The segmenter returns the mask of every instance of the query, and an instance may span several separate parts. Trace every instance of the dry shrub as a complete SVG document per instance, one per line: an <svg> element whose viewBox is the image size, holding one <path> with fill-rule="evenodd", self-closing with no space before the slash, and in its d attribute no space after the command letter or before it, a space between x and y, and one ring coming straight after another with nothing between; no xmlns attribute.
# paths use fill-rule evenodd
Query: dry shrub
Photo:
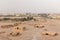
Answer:
<svg viewBox="0 0 60 40"><path fill-rule="evenodd" d="M1 32L0 33L0 34L5 33L5 31Z"/></svg>
<svg viewBox="0 0 60 40"><path fill-rule="evenodd" d="M41 33L43 34L42 35L54 36L58 35L57 34L56 32L45 31Z"/></svg>
<svg viewBox="0 0 60 40"><path fill-rule="evenodd" d="M15 25L13 26L17 26L23 22L17 22L13 24Z"/></svg>
<svg viewBox="0 0 60 40"><path fill-rule="evenodd" d="M18 23L14 23L14 26L18 26L19 24Z"/></svg>
<svg viewBox="0 0 60 40"><path fill-rule="evenodd" d="M43 25L35 25L36 28L42 28L46 26Z"/></svg>
<svg viewBox="0 0 60 40"><path fill-rule="evenodd" d="M47 19L42 17L34 17L34 20L41 22L42 22L42 23L47 21Z"/></svg>
<svg viewBox="0 0 60 40"><path fill-rule="evenodd" d="M22 33L25 29L25 27L15 27L12 29L12 33L11 31L10 35L15 36L21 35Z"/></svg>
<svg viewBox="0 0 60 40"><path fill-rule="evenodd" d="M15 27L12 29L17 30L18 30L22 32L27 28L24 27Z"/></svg>
<svg viewBox="0 0 60 40"><path fill-rule="evenodd" d="M9 34L12 36L16 36L20 35L20 32L16 31L13 31Z"/></svg>
<svg viewBox="0 0 60 40"><path fill-rule="evenodd" d="M2 25L1 28L7 28L14 27L14 25Z"/></svg>
<svg viewBox="0 0 60 40"><path fill-rule="evenodd" d="M12 20L9 18L3 18L3 20Z"/></svg>

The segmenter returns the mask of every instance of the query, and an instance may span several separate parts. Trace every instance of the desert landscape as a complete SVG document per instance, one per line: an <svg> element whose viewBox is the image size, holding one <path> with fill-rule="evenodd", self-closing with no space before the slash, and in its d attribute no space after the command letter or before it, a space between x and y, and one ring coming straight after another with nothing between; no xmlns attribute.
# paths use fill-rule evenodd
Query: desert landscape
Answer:
<svg viewBox="0 0 60 40"><path fill-rule="evenodd" d="M60 40L60 14L29 14L25 13L27 14L21 14L7 15L0 15L0 40Z"/></svg>

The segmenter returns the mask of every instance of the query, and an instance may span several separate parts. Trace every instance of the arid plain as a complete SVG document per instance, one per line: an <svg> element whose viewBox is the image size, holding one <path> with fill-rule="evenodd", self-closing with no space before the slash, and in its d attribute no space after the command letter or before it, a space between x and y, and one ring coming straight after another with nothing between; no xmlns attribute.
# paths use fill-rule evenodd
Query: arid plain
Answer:
<svg viewBox="0 0 60 40"><path fill-rule="evenodd" d="M20 14L21 17L18 16L17 18L15 15L14 17L0 17L0 40L60 40L60 19L59 19L60 17L57 17L57 16L60 16L60 15L57 15L57 14L55 16L50 16L49 14L48 15L47 14L42 14L43 15L39 14L39 16L38 15L36 16L36 15L32 16L29 13L28 16L26 15L27 17L25 18L25 16L22 17ZM57 15L57 16L56 16ZM16 18L15 17L16 17ZM10 19L9 18L10 18ZM19 19L20 18L20 19Z"/></svg>

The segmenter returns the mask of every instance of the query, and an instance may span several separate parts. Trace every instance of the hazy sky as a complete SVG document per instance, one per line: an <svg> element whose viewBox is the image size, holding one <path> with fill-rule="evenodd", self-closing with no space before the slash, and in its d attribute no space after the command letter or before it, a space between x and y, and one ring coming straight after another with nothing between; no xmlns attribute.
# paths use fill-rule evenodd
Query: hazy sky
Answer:
<svg viewBox="0 0 60 40"><path fill-rule="evenodd" d="M40 12L43 13L48 13L46 12L51 13L60 13L60 0L0 0L0 12L4 12L2 13L6 12L4 13L11 12L29 12L36 13L34 12L38 13Z"/></svg>

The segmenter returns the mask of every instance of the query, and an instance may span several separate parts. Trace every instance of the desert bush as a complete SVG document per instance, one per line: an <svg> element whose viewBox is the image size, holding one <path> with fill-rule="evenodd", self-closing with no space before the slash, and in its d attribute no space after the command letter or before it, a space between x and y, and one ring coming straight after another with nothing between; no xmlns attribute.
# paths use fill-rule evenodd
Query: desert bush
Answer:
<svg viewBox="0 0 60 40"><path fill-rule="evenodd" d="M37 19L32 19L35 21L37 21Z"/></svg>
<svg viewBox="0 0 60 40"><path fill-rule="evenodd" d="M3 18L3 20L12 20L9 18Z"/></svg>
<svg viewBox="0 0 60 40"><path fill-rule="evenodd" d="M13 19L11 20L13 21L20 21L20 18L15 18Z"/></svg>
<svg viewBox="0 0 60 40"><path fill-rule="evenodd" d="M49 18L48 17L49 14L41 14L41 17Z"/></svg>
<svg viewBox="0 0 60 40"><path fill-rule="evenodd" d="M3 19L0 19L1 22Z"/></svg>
<svg viewBox="0 0 60 40"><path fill-rule="evenodd" d="M15 21L28 21L33 19L33 17L29 17L25 18L26 17L22 18L16 18L12 20Z"/></svg>
<svg viewBox="0 0 60 40"><path fill-rule="evenodd" d="M18 23L14 23L14 26L18 26L19 24Z"/></svg>
<svg viewBox="0 0 60 40"><path fill-rule="evenodd" d="M20 19L20 21L28 21L33 19L33 17L29 17L29 15L26 19L25 17Z"/></svg>
<svg viewBox="0 0 60 40"><path fill-rule="evenodd" d="M26 27L14 27L14 30L19 30L17 31L24 32L22 31L26 30Z"/></svg>
<svg viewBox="0 0 60 40"><path fill-rule="evenodd" d="M35 25L36 28L44 28L46 26L42 25Z"/></svg>
<svg viewBox="0 0 60 40"><path fill-rule="evenodd" d="M7 28L14 27L14 25L2 25L1 28Z"/></svg>
<svg viewBox="0 0 60 40"><path fill-rule="evenodd" d="M12 31L8 34L10 35L13 36L18 36L22 34L22 32L26 30L26 28L24 27L13 27Z"/></svg>
<svg viewBox="0 0 60 40"><path fill-rule="evenodd" d="M12 36L16 36L20 35L20 32L11 32L10 35Z"/></svg>
<svg viewBox="0 0 60 40"><path fill-rule="evenodd" d="M44 35L53 36L55 36L59 33L47 31L45 31L41 33Z"/></svg>
<svg viewBox="0 0 60 40"><path fill-rule="evenodd" d="M19 20L23 21L27 21L27 19L26 18L22 18Z"/></svg>
<svg viewBox="0 0 60 40"><path fill-rule="evenodd" d="M10 18L6 18L6 17L2 19L0 19L1 22L2 20L5 21L9 20L14 21L28 21L33 19L33 17L27 16L29 17L17 18L12 19Z"/></svg>
<svg viewBox="0 0 60 40"><path fill-rule="evenodd" d="M26 18L16 18L14 19L12 20L14 21L26 21Z"/></svg>
<svg viewBox="0 0 60 40"><path fill-rule="evenodd" d="M27 20L30 20L34 18L29 16L28 15Z"/></svg>

